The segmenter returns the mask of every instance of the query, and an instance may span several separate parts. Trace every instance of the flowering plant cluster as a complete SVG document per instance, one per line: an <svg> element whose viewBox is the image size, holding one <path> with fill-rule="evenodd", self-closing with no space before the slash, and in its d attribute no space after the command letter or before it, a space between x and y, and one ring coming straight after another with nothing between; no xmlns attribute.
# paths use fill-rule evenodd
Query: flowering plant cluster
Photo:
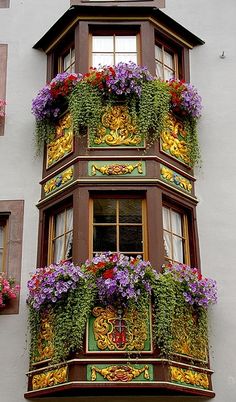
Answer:
<svg viewBox="0 0 236 402"><path fill-rule="evenodd" d="M95 275L99 301L104 305L115 304L120 306L127 307L145 301L150 297L153 285L157 277L157 273L151 266L150 261L143 261L139 255L135 258L126 256L122 254L107 252L108 253L98 254L91 260L87 260L85 263L86 270L90 271Z"/></svg>
<svg viewBox="0 0 236 402"><path fill-rule="evenodd" d="M146 67L139 66L132 62L127 63L119 62L115 67L107 66L102 67L104 68L98 69L92 68L88 74L85 74L84 78L86 81L94 86L97 86L100 91L105 95L122 96L132 95L133 94L139 97L141 96L142 86L144 82L153 80L154 79Z"/></svg>
<svg viewBox="0 0 236 402"><path fill-rule="evenodd" d="M5 100L1 99L0 100L0 117L4 117L5 115L5 108L6 104Z"/></svg>
<svg viewBox="0 0 236 402"><path fill-rule="evenodd" d="M63 105L63 97L68 96L77 82L81 79L82 76L83 75L65 72L64 73L60 73L48 84L42 88L32 102L32 111L37 121L41 121L45 119L53 119L57 118L62 111Z"/></svg>
<svg viewBox="0 0 236 402"><path fill-rule="evenodd" d="M37 269L35 274L33 274L27 285L29 291L28 302L35 310L39 310L44 305L50 304L54 304L61 299L71 290L75 289L82 279L85 279L86 276L79 266L75 266L72 262L65 261L58 264L52 264L47 267Z"/></svg>
<svg viewBox="0 0 236 402"><path fill-rule="evenodd" d="M19 285L15 285L15 280L11 278L9 278L7 279L4 273L0 273L0 307L4 307L10 299L15 299L20 289L20 287Z"/></svg>
<svg viewBox="0 0 236 402"><path fill-rule="evenodd" d="M201 102L202 100L194 86L181 80L181 81L176 79L172 79L168 81L169 90L171 95L171 109L177 114L184 116L189 116L193 118L199 118L201 114L202 106Z"/></svg>
<svg viewBox="0 0 236 402"><path fill-rule="evenodd" d="M163 275L171 275L173 278L175 280L183 285L183 295L185 299L189 304L194 305L206 307L217 302L217 290L216 281L212 279L203 277L197 268L192 268L186 265L182 264L171 264L164 266Z"/></svg>

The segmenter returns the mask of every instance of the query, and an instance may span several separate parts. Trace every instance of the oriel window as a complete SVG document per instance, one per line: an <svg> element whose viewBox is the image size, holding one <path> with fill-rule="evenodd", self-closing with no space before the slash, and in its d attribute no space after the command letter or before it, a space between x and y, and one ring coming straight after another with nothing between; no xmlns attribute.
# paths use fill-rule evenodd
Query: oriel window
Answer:
<svg viewBox="0 0 236 402"><path fill-rule="evenodd" d="M163 80L168 80L172 78L179 78L178 67L178 54L175 53L168 48L163 45L159 44L155 44L155 55L156 75L157 77Z"/></svg>
<svg viewBox="0 0 236 402"><path fill-rule="evenodd" d="M50 216L49 229L49 236L48 259L48 263L58 263L62 260L72 260L73 231L73 208L65 208L60 213Z"/></svg>

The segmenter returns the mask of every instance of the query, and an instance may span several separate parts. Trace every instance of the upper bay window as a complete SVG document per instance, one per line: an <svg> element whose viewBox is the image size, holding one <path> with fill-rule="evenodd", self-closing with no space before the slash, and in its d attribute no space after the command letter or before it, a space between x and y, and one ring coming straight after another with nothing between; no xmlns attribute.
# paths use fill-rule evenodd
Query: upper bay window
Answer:
<svg viewBox="0 0 236 402"><path fill-rule="evenodd" d="M156 76L161 79L166 80L168 80L172 78L179 78L179 58L178 54L162 44L155 44L155 60Z"/></svg>
<svg viewBox="0 0 236 402"><path fill-rule="evenodd" d="M73 208L64 208L59 212L55 214L50 216L49 225L49 236L48 259L48 263L58 263L63 260L71 260L72 258L73 231Z"/></svg>
<svg viewBox="0 0 236 402"><path fill-rule="evenodd" d="M137 64L138 62L138 54L137 35L122 34L114 34L108 35L99 35L93 34L91 37L91 50L92 48L91 57L91 63L92 67L96 67L107 65L115 65L121 62L127 62L131 61Z"/></svg>
<svg viewBox="0 0 236 402"><path fill-rule="evenodd" d="M61 62L60 70L61 72L65 72L74 73L75 71L75 51L74 47L71 47L65 54L61 56L60 62Z"/></svg>

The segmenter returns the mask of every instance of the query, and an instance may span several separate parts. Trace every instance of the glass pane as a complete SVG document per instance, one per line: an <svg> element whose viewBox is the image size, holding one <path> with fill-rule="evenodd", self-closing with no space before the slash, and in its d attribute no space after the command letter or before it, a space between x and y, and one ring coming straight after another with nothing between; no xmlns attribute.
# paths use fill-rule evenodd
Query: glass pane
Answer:
<svg viewBox="0 0 236 402"><path fill-rule="evenodd" d="M64 55L63 62L63 69L64 71L68 69L71 63L70 51L65 57Z"/></svg>
<svg viewBox="0 0 236 402"><path fill-rule="evenodd" d="M0 226L0 247L3 247L3 233L4 227L2 226Z"/></svg>
<svg viewBox="0 0 236 402"><path fill-rule="evenodd" d="M71 208L67 210L66 219L67 217L66 222L66 232L72 230L73 230L73 208Z"/></svg>
<svg viewBox="0 0 236 402"><path fill-rule="evenodd" d="M137 46L136 36L116 36L115 39L115 52L132 52L130 53L136 52Z"/></svg>
<svg viewBox="0 0 236 402"><path fill-rule="evenodd" d="M110 53L104 54L98 53L94 53L92 56L92 67L97 68L102 67L106 65L113 65L114 63L113 57L113 53L109 54Z"/></svg>
<svg viewBox="0 0 236 402"><path fill-rule="evenodd" d="M93 251L96 252L113 251L111 252L117 251L116 246L116 227L114 226L96 226L94 227L93 240Z"/></svg>
<svg viewBox="0 0 236 402"><path fill-rule="evenodd" d="M65 212L64 212L57 214L55 217L55 237L57 237L63 234L64 234L65 224Z"/></svg>
<svg viewBox="0 0 236 402"><path fill-rule="evenodd" d="M121 252L131 251L137 252L141 252L143 251L142 232L142 227L140 226L120 226L120 233L119 231L120 237L120 246L119 248Z"/></svg>
<svg viewBox="0 0 236 402"><path fill-rule="evenodd" d="M157 62L156 63L156 76L159 78L163 79L164 78L163 74L164 76L163 71L164 73L163 69L163 65L161 63Z"/></svg>
<svg viewBox="0 0 236 402"><path fill-rule="evenodd" d="M159 61L163 62L162 57L162 48L156 45L155 46L155 59Z"/></svg>
<svg viewBox="0 0 236 402"><path fill-rule="evenodd" d="M171 68L173 71L174 69L174 58L173 54L168 53L170 52L164 51L164 64Z"/></svg>
<svg viewBox="0 0 236 402"><path fill-rule="evenodd" d="M72 232L66 235L66 244L65 255L65 259L71 259L72 257L72 252L73 238L73 234Z"/></svg>
<svg viewBox="0 0 236 402"><path fill-rule="evenodd" d="M169 80L175 77L173 76L175 75L174 72L166 68L164 68L164 78L165 80Z"/></svg>
<svg viewBox="0 0 236 402"><path fill-rule="evenodd" d="M132 54L132 53L125 54L121 53L116 53L115 56L115 64L118 64L120 62L129 63L130 61L135 63L136 65L137 63L137 54L135 53Z"/></svg>
<svg viewBox="0 0 236 402"><path fill-rule="evenodd" d="M142 223L142 200L138 199L122 199L120 200L119 201L119 222L124 223Z"/></svg>
<svg viewBox="0 0 236 402"><path fill-rule="evenodd" d="M172 258L171 245L171 235L165 232L164 231L163 237L164 235L164 248L165 256L171 258Z"/></svg>
<svg viewBox="0 0 236 402"><path fill-rule="evenodd" d="M171 231L170 228L170 210L168 208L164 207L162 208L163 220L163 228L169 231Z"/></svg>
<svg viewBox="0 0 236 402"><path fill-rule="evenodd" d="M74 47L71 51L71 63L74 63L75 61L75 51Z"/></svg>
<svg viewBox="0 0 236 402"><path fill-rule="evenodd" d="M92 52L97 52L95 53L102 52L112 52L114 51L113 46L113 36L93 36L92 39Z"/></svg>
<svg viewBox="0 0 236 402"><path fill-rule="evenodd" d="M4 271L3 270L3 251L4 250L0 249L0 272Z"/></svg>
<svg viewBox="0 0 236 402"><path fill-rule="evenodd" d="M115 223L116 221L116 200L112 199L94 199L94 223Z"/></svg>
<svg viewBox="0 0 236 402"><path fill-rule="evenodd" d="M173 236L173 259L178 262L183 263L183 243L182 239L179 238L175 236Z"/></svg>
<svg viewBox="0 0 236 402"><path fill-rule="evenodd" d="M182 236L182 218L181 214L174 211L173 210L171 214L172 232L175 234Z"/></svg>
<svg viewBox="0 0 236 402"><path fill-rule="evenodd" d="M58 263L62 260L65 259L64 252L64 236L59 238L54 241L54 257L53 261L56 263Z"/></svg>

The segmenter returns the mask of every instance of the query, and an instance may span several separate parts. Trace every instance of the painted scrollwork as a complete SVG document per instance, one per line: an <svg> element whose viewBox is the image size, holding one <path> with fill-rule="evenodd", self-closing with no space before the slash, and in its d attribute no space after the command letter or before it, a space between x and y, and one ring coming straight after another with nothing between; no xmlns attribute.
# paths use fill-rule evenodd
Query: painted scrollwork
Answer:
<svg viewBox="0 0 236 402"><path fill-rule="evenodd" d="M56 176L46 182L44 186L44 191L46 196L55 191L56 190L58 190L68 183L73 179L74 169L72 165L71 167L65 170Z"/></svg>
<svg viewBox="0 0 236 402"><path fill-rule="evenodd" d="M191 385L204 388L207 389L209 388L209 380L207 374L198 372L188 369L183 369L178 367L170 366L170 369L171 381L176 382L183 384Z"/></svg>
<svg viewBox="0 0 236 402"><path fill-rule="evenodd" d="M114 365L116 366L111 366L104 368L100 368L95 366L91 367L91 379L92 381L96 381L97 377L96 373L98 373L103 377L109 381L116 382L114 381L128 382L139 376L143 373L144 373L144 378L147 380L151 379L150 378L149 373L149 366L147 365L140 369L135 368L130 365Z"/></svg>
<svg viewBox="0 0 236 402"><path fill-rule="evenodd" d="M104 144L107 146L135 146L142 145L142 140L141 136L137 134L137 128L130 114L127 106L123 105L122 106L118 105L119 106L108 106L102 116L101 122L101 126L98 128L96 137L93 139L94 145L100 145Z"/></svg>
<svg viewBox="0 0 236 402"><path fill-rule="evenodd" d="M191 193L192 187L191 181L187 179L170 169L165 166L161 165L160 169L161 177L165 180L169 182L174 184L181 189L183 189L188 192Z"/></svg>
<svg viewBox="0 0 236 402"><path fill-rule="evenodd" d="M65 156L73 151L73 131L71 117L68 113L59 121L59 123L56 127L56 131L55 140L49 143L47 147L47 166L48 168L60 160Z"/></svg>
<svg viewBox="0 0 236 402"><path fill-rule="evenodd" d="M66 365L55 370L52 370L38 374L35 374L32 378L32 390L36 390L53 386L64 383L67 381L68 373L68 369Z"/></svg>
<svg viewBox="0 0 236 402"><path fill-rule="evenodd" d="M148 337L147 318L147 314L141 313L136 310L125 310L124 312L120 309L115 309L110 306L105 308L99 307L95 307L92 312L94 317L96 317L94 321L93 328L94 336L97 343L97 347L101 350L118 351L122 351L126 350L133 351L142 351L145 347L145 342Z"/></svg>
<svg viewBox="0 0 236 402"><path fill-rule="evenodd" d="M166 122L166 126L165 130L161 134L161 149L169 154L187 164L191 163L190 162L189 151L186 139L187 134L185 130L182 122L178 120L175 116L169 114Z"/></svg>
<svg viewBox="0 0 236 402"><path fill-rule="evenodd" d="M104 175L125 175L130 174L136 169L139 174L143 174L142 166L142 162L139 162L133 165L131 164L112 164L108 165L98 166L96 164L92 165L92 175L96 175L97 171L103 174Z"/></svg>
<svg viewBox="0 0 236 402"><path fill-rule="evenodd" d="M47 310L41 317L40 330L38 338L38 353L36 359L35 357L35 361L42 361L48 359L50 359L53 355L53 315L51 310Z"/></svg>

